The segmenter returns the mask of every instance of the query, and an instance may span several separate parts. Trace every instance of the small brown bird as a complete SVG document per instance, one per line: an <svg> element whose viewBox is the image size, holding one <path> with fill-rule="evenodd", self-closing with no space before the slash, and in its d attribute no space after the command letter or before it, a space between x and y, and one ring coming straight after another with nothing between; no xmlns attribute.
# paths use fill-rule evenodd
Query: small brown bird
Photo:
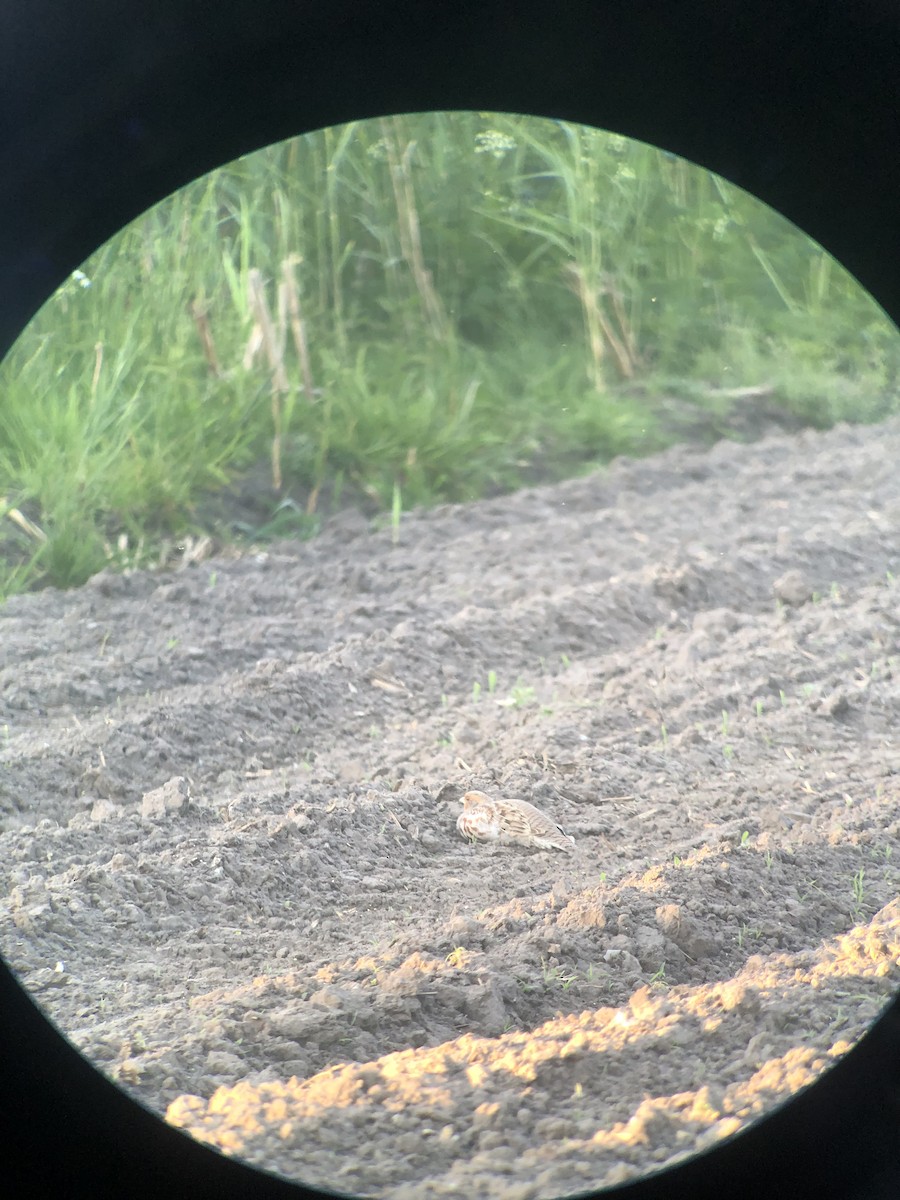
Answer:
<svg viewBox="0 0 900 1200"><path fill-rule="evenodd" d="M469 791L463 797L463 810L457 820L457 829L467 840L490 841L506 840L542 849L557 849L571 853L575 840L567 835L550 817L528 802L518 799L506 799L492 800L482 791Z"/></svg>

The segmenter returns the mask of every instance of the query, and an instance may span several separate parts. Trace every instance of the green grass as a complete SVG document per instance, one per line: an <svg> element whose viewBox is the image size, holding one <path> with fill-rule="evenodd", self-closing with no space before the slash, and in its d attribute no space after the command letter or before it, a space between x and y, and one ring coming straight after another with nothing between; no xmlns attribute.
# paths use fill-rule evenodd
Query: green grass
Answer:
<svg viewBox="0 0 900 1200"><path fill-rule="evenodd" d="M233 522L248 539L310 535L327 507L358 501L385 512L396 542L408 510L440 501L461 501L579 473L620 454L647 455L682 435L671 419L671 397L714 436L730 432L731 387L770 385L772 401L804 423L824 428L839 419L875 420L894 410L900 353L895 329L846 272L784 220L723 180L652 147L568 123L484 113L438 113L354 123L269 147L196 181L147 213L92 256L33 320L0 370L0 597L35 586L76 586L101 568L156 563L165 541L209 531L227 485L263 481L253 520Z"/></svg>

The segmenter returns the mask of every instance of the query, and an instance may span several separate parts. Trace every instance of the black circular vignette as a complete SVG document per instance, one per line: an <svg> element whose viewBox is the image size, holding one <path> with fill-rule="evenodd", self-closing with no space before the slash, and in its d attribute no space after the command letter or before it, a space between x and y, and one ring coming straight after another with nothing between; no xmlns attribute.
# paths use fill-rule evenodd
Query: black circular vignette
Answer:
<svg viewBox="0 0 900 1200"><path fill-rule="evenodd" d="M895 318L900 316L900 11L891 0L680 0L569 0L563 5L459 0L239 0L163 0L128 6L112 0L6 0L0 35L0 354L72 269L146 207L217 165L287 136L358 118L408 111L463 109L514 111L580 121L654 143L719 172L784 213L837 257ZM134 1103L84 1060L46 1020L0 962L0 1182L9 1196L242 1198L316 1194L227 1160L180 1134ZM896 999L862 1042L815 1086L714 1151L606 1195L673 1197L813 1196L873 1200L900 1195L900 1004Z"/></svg>

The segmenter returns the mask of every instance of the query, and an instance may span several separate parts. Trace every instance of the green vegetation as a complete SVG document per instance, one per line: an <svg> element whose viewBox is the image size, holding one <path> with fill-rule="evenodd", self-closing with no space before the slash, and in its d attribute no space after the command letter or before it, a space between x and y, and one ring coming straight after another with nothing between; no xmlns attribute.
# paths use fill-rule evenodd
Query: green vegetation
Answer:
<svg viewBox="0 0 900 1200"><path fill-rule="evenodd" d="M666 978L666 965L664 961L655 973L651 977L649 983L651 987L657 990L665 991L669 989L669 984Z"/></svg>
<svg viewBox="0 0 900 1200"><path fill-rule="evenodd" d="M563 990L568 990L578 979L578 972L571 970L567 971L560 965L552 965L541 955L541 966L543 979L545 984L558 986Z"/></svg>
<svg viewBox="0 0 900 1200"><path fill-rule="evenodd" d="M738 931L737 938L737 944L739 949L743 950L746 942L750 939L757 940L762 937L762 930L757 927L752 927L746 923L743 923Z"/></svg>
<svg viewBox="0 0 900 1200"><path fill-rule="evenodd" d="M680 437L729 435L743 388L816 427L842 419L875 420L892 410L900 353L894 327L841 267L786 222L732 185L669 154L618 136L560 122L493 114L436 113L351 124L269 147L200 179L145 214L83 264L25 331L0 370L0 596L33 586L78 584L102 567L157 561L166 542L212 532L255 538L314 533L321 513L345 501L364 501L384 512L398 541L403 511L440 500L458 501L576 473L620 453L647 454ZM265 483L263 518L223 523L222 488L245 477Z"/></svg>
<svg viewBox="0 0 900 1200"><path fill-rule="evenodd" d="M507 696L496 702L502 707L522 707L531 704L535 702L535 687L523 683L518 680Z"/></svg>
<svg viewBox="0 0 900 1200"><path fill-rule="evenodd" d="M852 879L853 909L854 913L858 919L861 912L865 896L865 870L861 867L854 875Z"/></svg>

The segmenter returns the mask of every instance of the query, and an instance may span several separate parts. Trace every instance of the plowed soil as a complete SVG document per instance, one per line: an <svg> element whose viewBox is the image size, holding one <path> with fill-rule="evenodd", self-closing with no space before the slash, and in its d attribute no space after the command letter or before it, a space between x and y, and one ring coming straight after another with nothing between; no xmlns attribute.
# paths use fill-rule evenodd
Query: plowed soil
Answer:
<svg viewBox="0 0 900 1200"><path fill-rule="evenodd" d="M314 540L195 562L177 571L98 576L79 591L17 596L0 609L0 949L74 1045L145 1105L227 1153L312 1184L396 1200L457 1194L549 1198L628 1178L716 1143L810 1082L860 1037L900 983L900 749L897 738L900 662L900 422L666 452L559 485L404 517L396 531L344 512ZM535 802L576 838L574 853L467 844L455 830L461 792L471 788Z"/></svg>

